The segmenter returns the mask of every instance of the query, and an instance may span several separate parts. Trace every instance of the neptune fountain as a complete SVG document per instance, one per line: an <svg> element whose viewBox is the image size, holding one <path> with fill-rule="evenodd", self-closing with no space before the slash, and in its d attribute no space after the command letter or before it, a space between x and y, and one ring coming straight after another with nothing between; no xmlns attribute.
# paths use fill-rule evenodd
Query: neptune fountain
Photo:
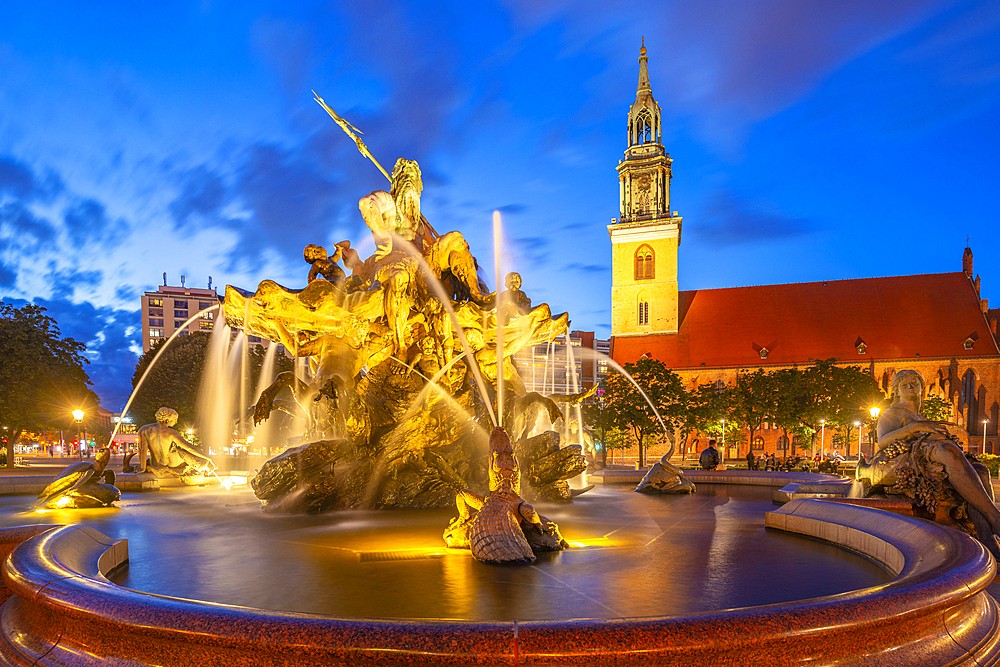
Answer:
<svg viewBox="0 0 1000 667"><path fill-rule="evenodd" d="M228 327L281 344L299 361L297 372L281 373L241 406L239 419L265 425L279 411L298 411L304 420L303 438L261 466L248 488L178 486L139 499L119 492L102 480L108 454L70 467L44 493L31 519L67 526L32 525L16 512L1 513L0 548L5 552L0 664L74 665L95 664L523 664L733 665L742 664L996 664L1000 659L1000 609L986 590L997 571L990 554L965 534L915 517L816 499L850 487L850 479L804 473L679 470L666 456L645 475L637 492L606 486L569 503L580 492L567 482L587 467L579 447L566 445L546 424L563 418L559 405L584 400L588 392L557 398L527 391L512 360L515 352L565 335L569 317L532 304L516 274L494 275L497 291L490 291L462 234L438 234L420 212L421 176L416 162L399 160L387 176L391 187L363 197L358 206L375 242L375 252L363 259L348 241L303 250L309 269L301 290L263 280L252 293L229 285L221 309ZM166 411L143 432L152 463L161 475L197 480L215 468L171 428L173 415ZM881 458L864 471L874 486L892 483ZM634 486L644 471L605 471L604 486L618 474ZM318 100L369 156L352 127ZM498 568L479 563L532 563L532 567ZM229 328L219 327L218 341L229 347ZM777 510L771 498L792 500Z"/></svg>
<svg viewBox="0 0 1000 667"><path fill-rule="evenodd" d="M470 499L498 492L493 458L487 456L487 434L512 435L503 476L512 497L556 501L569 501L573 494L567 481L587 468L579 446L562 447L557 431L536 431L537 417L544 411L554 421L562 416L552 398L526 391L512 358L520 349L551 341L567 332L568 314L553 316L547 303L531 307L516 273L507 277L508 290L490 293L477 274L478 264L461 232L438 234L421 213L422 174L416 162L400 158L389 175L391 189L374 191L360 200L359 209L376 242L373 254L363 260L347 240L336 244L332 255L319 245L307 245L303 256L311 266L305 289L289 289L267 279L252 293L228 285L222 310L228 326L281 344L296 357L308 359L308 380L286 371L261 393L252 413L255 425L269 419L279 397L288 392L308 411L307 440L263 464L251 483L265 510L275 512L320 512L335 508L422 508L450 506L458 496L463 522L469 518ZM545 549L558 549L563 542L553 523L546 522ZM540 519L522 503L521 516L529 533Z"/></svg>

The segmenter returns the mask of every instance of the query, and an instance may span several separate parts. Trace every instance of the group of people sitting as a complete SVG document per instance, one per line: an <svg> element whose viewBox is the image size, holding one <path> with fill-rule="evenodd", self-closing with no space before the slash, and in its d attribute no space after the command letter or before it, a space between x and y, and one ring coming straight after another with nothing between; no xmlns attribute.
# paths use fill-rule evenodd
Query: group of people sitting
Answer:
<svg viewBox="0 0 1000 667"><path fill-rule="evenodd" d="M843 457L838 454L823 456L818 454L811 459L807 457L795 456L780 458L773 453L756 455L751 451L746 456L748 470L782 471L803 470L836 473Z"/></svg>

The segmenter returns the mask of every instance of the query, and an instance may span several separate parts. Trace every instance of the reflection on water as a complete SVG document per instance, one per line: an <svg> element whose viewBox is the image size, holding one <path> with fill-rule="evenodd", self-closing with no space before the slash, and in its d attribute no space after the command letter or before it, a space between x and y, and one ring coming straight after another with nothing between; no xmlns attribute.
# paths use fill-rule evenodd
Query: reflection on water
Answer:
<svg viewBox="0 0 1000 667"><path fill-rule="evenodd" d="M0 497L0 525L85 523L113 537L128 538L132 562L115 581L122 586L166 595L268 609L357 617L455 618L481 620L659 616L791 601L877 585L891 578L881 568L860 557L827 544L763 529L764 512L773 508L768 488L700 485L692 496L647 496L622 488L598 489L576 499L572 505L535 505L558 524L569 541L583 545L558 554L544 554L531 566L490 566L475 562L466 551L445 550L440 536L454 510L341 511L319 516L266 515L260 512L250 489L173 488L145 494L125 493L118 509L28 512L32 497Z"/></svg>

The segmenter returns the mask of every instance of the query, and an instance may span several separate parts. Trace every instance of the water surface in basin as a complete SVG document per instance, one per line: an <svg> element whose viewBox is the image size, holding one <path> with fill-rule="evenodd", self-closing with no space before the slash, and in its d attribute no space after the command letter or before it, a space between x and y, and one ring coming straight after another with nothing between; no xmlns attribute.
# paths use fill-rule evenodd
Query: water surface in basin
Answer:
<svg viewBox="0 0 1000 667"><path fill-rule="evenodd" d="M131 563L113 581L127 588L185 598L268 609L354 617L516 620L661 616L784 602L832 594L880 584L892 578L882 567L834 546L763 528L764 512L773 509L770 488L698 484L698 493L688 496L645 496L625 487L596 488L568 505L535 504L538 510L556 522L574 547L561 553L544 554L531 566L490 566L474 561L467 550L444 549L441 534L454 510L343 511L316 516L263 514L248 487L169 488L157 492L124 494L117 509L25 512L32 499L23 496L0 498L0 525L85 523L112 537L129 539Z"/></svg>

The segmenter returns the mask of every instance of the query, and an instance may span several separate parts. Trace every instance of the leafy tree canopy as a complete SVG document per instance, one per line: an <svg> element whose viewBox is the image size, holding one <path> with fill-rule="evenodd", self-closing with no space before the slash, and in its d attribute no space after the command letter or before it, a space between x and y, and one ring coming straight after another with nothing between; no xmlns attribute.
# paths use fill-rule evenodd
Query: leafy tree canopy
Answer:
<svg viewBox="0 0 1000 667"><path fill-rule="evenodd" d="M927 419L935 421L952 421L952 406L950 402L937 396L931 395L926 398L923 402L923 414Z"/></svg>
<svg viewBox="0 0 1000 667"><path fill-rule="evenodd" d="M98 397L90 388L92 383L83 367L90 362L83 356L85 345L71 338L63 338L55 320L47 315L44 307L29 303L18 309L6 302L0 302L0 424L8 426L12 434L7 446L7 462L13 462L13 445L24 430L41 430L47 428L69 428L73 425L72 410L79 408L93 416L98 406Z"/></svg>
<svg viewBox="0 0 1000 667"><path fill-rule="evenodd" d="M171 407L179 413L179 422L182 426L193 425L198 417L198 400L211 334L204 332L195 332L173 340L156 361L133 400L128 411L137 425L153 423L155 411L162 406ZM257 385L266 353L265 348L254 346L248 350L248 368L250 393ZM134 389L152 361L165 344L166 340L160 340L140 358L133 373L132 384ZM275 355L275 373L292 369L292 361L283 355ZM257 396L253 396L248 399L253 402Z"/></svg>
<svg viewBox="0 0 1000 667"><path fill-rule="evenodd" d="M628 379L620 375L610 375L605 381L605 416L610 427L622 430L630 430L639 444L639 463L644 466L645 446L666 428L669 433L684 424L687 407L687 396L679 376L669 370L662 362L644 357L635 363L624 364L624 369L642 389L649 401L642 395ZM655 413L650 406L650 401L657 408Z"/></svg>

